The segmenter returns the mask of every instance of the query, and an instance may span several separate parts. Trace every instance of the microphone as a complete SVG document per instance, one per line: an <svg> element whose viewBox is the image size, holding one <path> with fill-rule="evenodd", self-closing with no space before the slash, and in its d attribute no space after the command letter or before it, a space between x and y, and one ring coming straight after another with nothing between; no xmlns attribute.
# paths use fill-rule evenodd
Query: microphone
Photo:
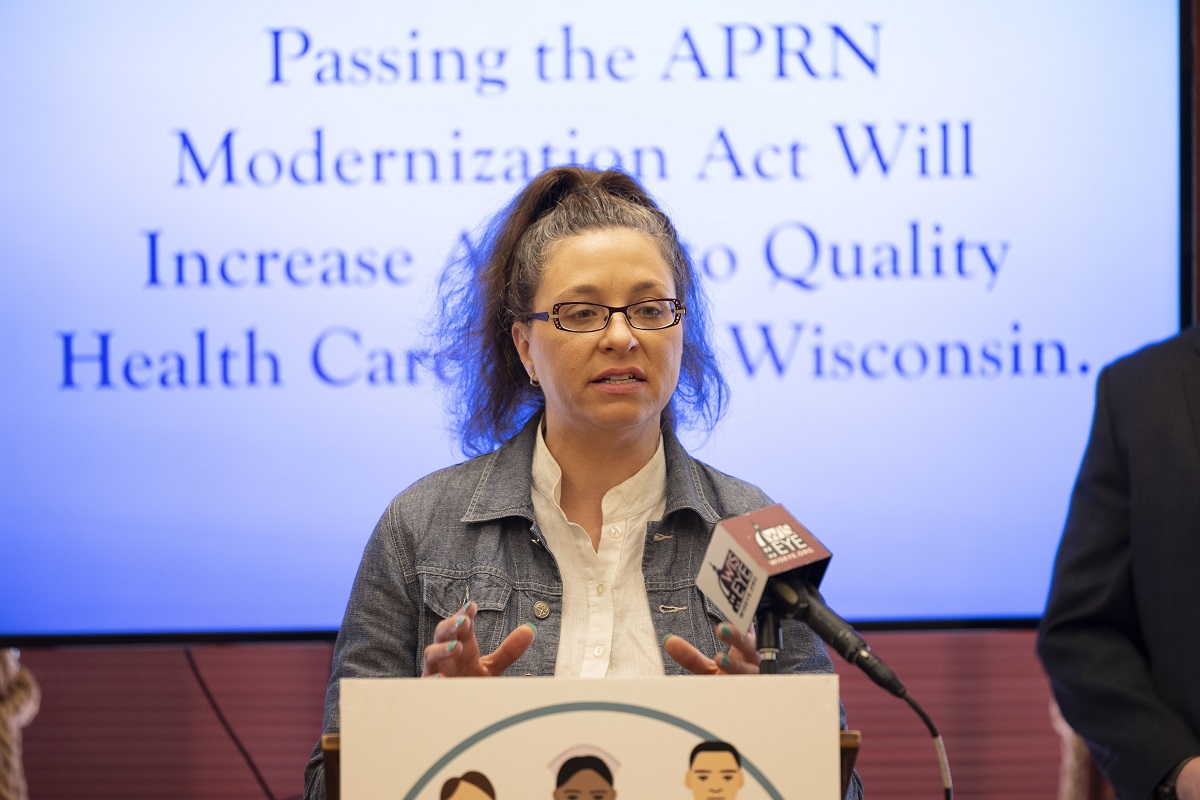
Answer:
<svg viewBox="0 0 1200 800"><path fill-rule="evenodd" d="M879 659L853 627L829 608L817 590L833 555L780 504L721 521L714 529L696 585L722 612L733 626L745 634L755 621L759 648L764 657L764 672L773 672L775 656L782 645L779 622L783 618L801 619L827 644L849 662L859 667L876 683L897 697L905 697L907 690L890 668Z"/></svg>
<svg viewBox="0 0 1200 800"><path fill-rule="evenodd" d="M824 642L849 662L859 667L878 685L903 700L919 715L933 738L942 779L945 800L953 799L953 788L944 742L934 723L890 668L879 659L853 627L829 608L817 590L832 554L801 524L779 504L717 523L695 584L725 615L731 625L744 633L755 623L758 649L763 656L759 671L766 673L776 672L775 658L782 644L781 619L794 618L805 622Z"/></svg>
<svg viewBox="0 0 1200 800"><path fill-rule="evenodd" d="M908 690L891 669L873 652L865 641L852 626L827 606L816 589L799 580L794 584L779 579L769 584L775 595L769 603L782 605L786 617L801 619L824 641L847 661L859 667L878 685L897 697L904 698Z"/></svg>

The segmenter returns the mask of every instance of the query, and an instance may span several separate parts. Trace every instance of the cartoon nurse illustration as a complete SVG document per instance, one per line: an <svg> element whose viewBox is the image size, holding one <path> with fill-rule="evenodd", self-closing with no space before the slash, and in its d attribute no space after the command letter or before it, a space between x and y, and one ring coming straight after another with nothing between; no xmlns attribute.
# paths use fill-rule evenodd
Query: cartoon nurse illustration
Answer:
<svg viewBox="0 0 1200 800"><path fill-rule="evenodd" d="M552 796L554 800L615 800L617 793L614 787L614 774L621 765L612 756L600 748L589 745L578 745L559 755L549 766L551 774L555 775L555 789Z"/></svg>

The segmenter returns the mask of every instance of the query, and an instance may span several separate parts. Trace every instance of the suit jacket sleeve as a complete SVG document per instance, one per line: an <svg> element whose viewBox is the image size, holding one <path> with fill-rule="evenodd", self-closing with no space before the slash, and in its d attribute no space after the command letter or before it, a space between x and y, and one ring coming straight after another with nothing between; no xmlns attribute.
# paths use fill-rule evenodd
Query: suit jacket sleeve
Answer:
<svg viewBox="0 0 1200 800"><path fill-rule="evenodd" d="M1200 750L1200 742L1189 724L1156 690L1138 611L1133 576L1132 536L1154 532L1132 530L1130 455L1122 424L1126 412L1140 413L1147 409L1113 408L1114 380L1111 367L1102 371L1097 384L1096 408L1090 437L1072 496L1068 518L1056 560L1047 608L1040 627L1038 647L1056 698L1067 720L1086 741L1121 798L1146 798L1177 761ZM1153 580L1154 576L1139 574L1139 581ZM1180 565L1180 569L1193 570L1196 565Z"/></svg>

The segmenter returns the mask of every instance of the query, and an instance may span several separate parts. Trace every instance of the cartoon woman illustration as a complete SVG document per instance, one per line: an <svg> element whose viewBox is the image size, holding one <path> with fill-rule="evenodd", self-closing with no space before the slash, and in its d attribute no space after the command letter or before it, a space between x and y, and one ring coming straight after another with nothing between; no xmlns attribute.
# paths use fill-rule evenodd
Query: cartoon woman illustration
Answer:
<svg viewBox="0 0 1200 800"><path fill-rule="evenodd" d="M461 776L448 779L443 785L440 795L440 800L495 800L496 794L493 786L488 778L480 772L474 771L468 771Z"/></svg>

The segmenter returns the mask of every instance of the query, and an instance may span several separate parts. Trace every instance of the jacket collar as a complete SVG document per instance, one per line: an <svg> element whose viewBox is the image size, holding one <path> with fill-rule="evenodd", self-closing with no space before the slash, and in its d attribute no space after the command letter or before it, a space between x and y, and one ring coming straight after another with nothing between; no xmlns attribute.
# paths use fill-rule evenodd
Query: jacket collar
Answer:
<svg viewBox="0 0 1200 800"><path fill-rule="evenodd" d="M482 474L462 519L464 523L483 522L514 516L536 521L532 500L532 463L537 431L542 416L538 413L528 421L520 431L495 451L482 457ZM686 451L669 425L664 424L662 429L667 475L666 515L689 508L711 525L721 519L705 494L698 464Z"/></svg>

